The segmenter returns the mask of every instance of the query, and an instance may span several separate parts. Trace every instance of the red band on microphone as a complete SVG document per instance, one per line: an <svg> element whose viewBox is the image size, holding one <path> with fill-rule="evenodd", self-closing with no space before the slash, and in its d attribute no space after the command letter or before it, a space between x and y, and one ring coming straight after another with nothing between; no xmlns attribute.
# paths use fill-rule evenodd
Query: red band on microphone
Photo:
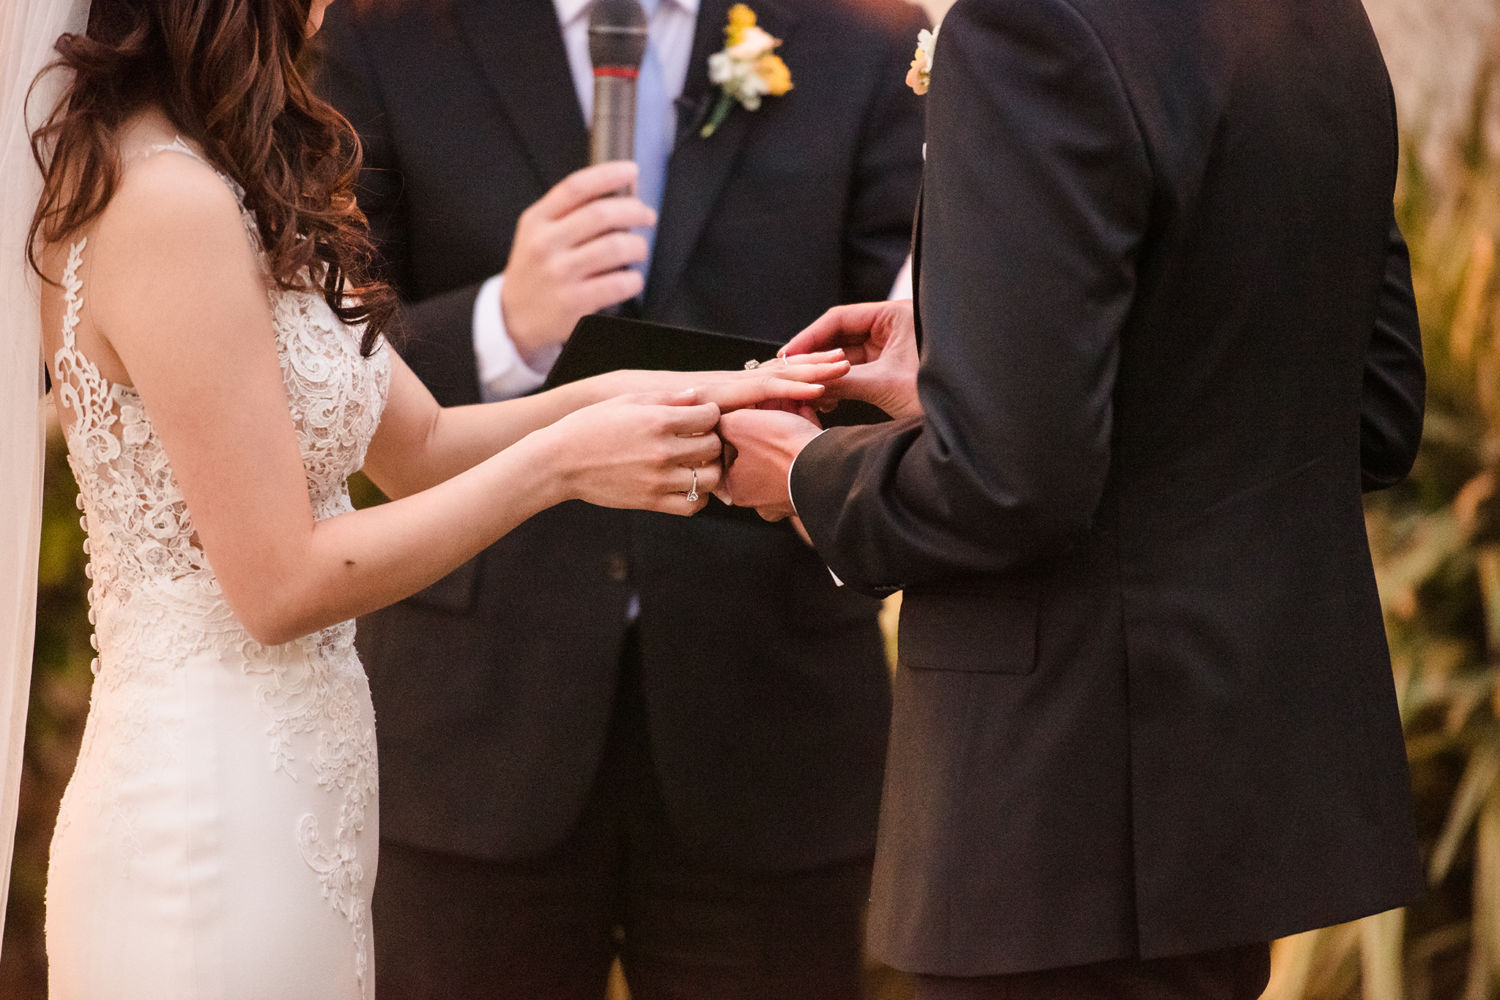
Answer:
<svg viewBox="0 0 1500 1000"><path fill-rule="evenodd" d="M595 77L610 77L634 80L638 78L639 70L629 67L607 66L596 66L593 71Z"/></svg>

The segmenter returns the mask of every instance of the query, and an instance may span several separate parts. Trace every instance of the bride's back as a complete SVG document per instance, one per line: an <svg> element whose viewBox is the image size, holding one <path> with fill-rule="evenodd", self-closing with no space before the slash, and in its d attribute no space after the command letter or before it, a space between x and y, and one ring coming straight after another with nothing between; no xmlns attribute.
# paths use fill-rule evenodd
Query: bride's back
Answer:
<svg viewBox="0 0 1500 1000"><path fill-rule="evenodd" d="M49 879L48 933L52 996L189 997L271 990L278 996L368 997L369 888L373 881L375 768L373 720L350 621L276 647L257 644L226 602L174 469L172 444L195 451L194 424L234 418L208 409L183 417L191 383L214 382L224 358L223 339L187 323L247 267L255 273L240 283L249 336L263 335L279 362L283 415L292 423L315 518L350 511L344 480L361 462L382 410L390 371L386 352L362 358L357 337L314 292L278 289L263 271L254 223L238 202L238 190L184 141L143 130L141 144L127 153L116 198L88 228L43 255L59 279L44 297L47 353L88 535L97 678L79 762L60 811ZM178 265L152 249L177 232L212 256L200 272ZM152 406L159 401L171 434L164 437ZM137 387L124 359L142 359Z"/></svg>
<svg viewBox="0 0 1500 1000"><path fill-rule="evenodd" d="M385 405L391 357L378 343L379 310L329 290L359 282L356 248L365 235L343 179L336 125L266 113L265 94L285 90L288 114L307 109L300 81L244 41L265 32L228 35L215 23L192 35L179 17L187 6L231 10L235 18L283 16L297 6L263 0L228 6L190 0L98 0L87 38L63 38L58 47L77 77L64 103L37 137L49 170L36 225L44 349L87 529L96 675L80 758L59 813L48 880L49 996L184 1000L213 997L368 998L371 990L369 904L378 838L373 716L349 621L275 646L258 642L225 594L254 565L241 554L264 542L256 523L325 519L351 510L343 480L360 465ZM170 72L172 60L193 62L210 49L219 55L184 75ZM156 35L159 45L129 43L131 24ZM142 81L164 79L177 89L152 94ZM283 41L303 36L300 22L275 31ZM138 109L115 121L114 106Z"/></svg>

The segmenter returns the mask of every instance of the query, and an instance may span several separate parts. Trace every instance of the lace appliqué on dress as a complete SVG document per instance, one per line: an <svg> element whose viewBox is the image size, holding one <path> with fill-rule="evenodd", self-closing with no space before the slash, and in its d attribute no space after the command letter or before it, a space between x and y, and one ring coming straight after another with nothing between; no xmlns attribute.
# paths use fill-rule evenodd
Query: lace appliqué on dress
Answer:
<svg viewBox="0 0 1500 1000"><path fill-rule="evenodd" d="M191 516L152 424L134 387L111 383L75 346L83 295L79 273L87 240L71 245L62 279L66 313L52 372L88 538L91 623L94 627L96 693L91 704L91 732L108 732L108 752L84 752L69 791L106 801L121 777L151 773L154 764L184 751L137 721L150 715L131 708L152 689L139 681L150 672L177 670L190 654L209 649L228 652L257 683L257 699L268 715L270 767L293 781L310 780L339 801L337 824L326 830L311 813L298 818L292 831L301 855L321 883L322 895L351 925L361 990L369 997L370 925L366 868L356 842L377 795L376 740L360 709L368 700L366 681L353 649L354 627L350 621L271 649L256 643L234 616L198 543ZM359 354L359 332L344 325L321 297L310 291L284 291L267 283L288 406L298 435L314 517L321 519L352 511L345 480L361 466L389 390L390 360L384 344L368 359ZM237 184L216 170L235 193L248 236L259 253L258 231ZM315 734L315 760L296 760L296 737ZM129 808L118 808L120 840L130 844ZM151 152L168 150L203 159L180 139ZM60 830L70 821L67 801L58 816Z"/></svg>

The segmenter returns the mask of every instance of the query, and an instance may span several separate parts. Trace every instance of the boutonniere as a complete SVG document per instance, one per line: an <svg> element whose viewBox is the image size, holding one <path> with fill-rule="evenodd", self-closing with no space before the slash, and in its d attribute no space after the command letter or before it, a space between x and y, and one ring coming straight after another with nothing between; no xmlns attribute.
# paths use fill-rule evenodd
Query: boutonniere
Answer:
<svg viewBox="0 0 1500 1000"><path fill-rule="evenodd" d="M709 57L709 80L720 87L720 95L707 121L699 131L702 138L709 138L726 118L736 101L750 112L760 107L763 96L782 96L793 88L790 71L784 61L772 51L783 43L757 25L756 14L746 5L740 2L730 9L725 34L725 49Z"/></svg>
<svg viewBox="0 0 1500 1000"><path fill-rule="evenodd" d="M906 83L918 95L925 95L929 89L938 29L931 30L923 29L918 33L918 44L906 78Z"/></svg>

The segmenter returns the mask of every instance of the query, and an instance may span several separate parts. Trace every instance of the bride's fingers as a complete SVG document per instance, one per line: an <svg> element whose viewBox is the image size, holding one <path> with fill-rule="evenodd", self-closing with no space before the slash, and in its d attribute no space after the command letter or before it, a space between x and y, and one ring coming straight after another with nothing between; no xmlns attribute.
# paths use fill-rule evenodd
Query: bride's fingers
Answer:
<svg viewBox="0 0 1500 1000"><path fill-rule="evenodd" d="M706 434L716 426L721 412L721 406L715 401L708 401L697 405L674 405L663 407L660 412L660 427L663 432L680 436L699 435Z"/></svg>
<svg viewBox="0 0 1500 1000"><path fill-rule="evenodd" d="M684 516L691 516L702 510L707 504L711 493L700 489L696 499L689 499L689 494L675 491L662 494L650 508L656 512Z"/></svg>
<svg viewBox="0 0 1500 1000"><path fill-rule="evenodd" d="M803 382L772 375L765 375L755 379L739 379L705 386L702 391L703 395L717 403L723 411L727 411L756 406L767 401L776 399L809 400L821 396L826 389L823 383ZM846 363L840 363L829 382L836 384L836 378L842 378L849 370Z"/></svg>
<svg viewBox="0 0 1500 1000"><path fill-rule="evenodd" d="M714 462L687 471L696 473L696 491L701 494L713 493L720 485L722 477L721 466ZM689 477L689 486L691 487L694 481Z"/></svg>
<svg viewBox="0 0 1500 1000"><path fill-rule="evenodd" d="M719 466L713 463L700 467L675 469L654 508L662 512L689 516L698 512L707 504L708 499L721 484L722 476Z"/></svg>
<svg viewBox="0 0 1500 1000"><path fill-rule="evenodd" d="M793 359L774 359L742 372L724 373L724 381L752 381L764 377L773 377L805 382L821 382L840 377L850 368L852 363L841 350L811 355L806 355Z"/></svg>
<svg viewBox="0 0 1500 1000"><path fill-rule="evenodd" d="M717 467L722 451L722 442L717 434L706 433L696 436L679 438L665 464L672 468L681 467L693 467L712 464Z"/></svg>

